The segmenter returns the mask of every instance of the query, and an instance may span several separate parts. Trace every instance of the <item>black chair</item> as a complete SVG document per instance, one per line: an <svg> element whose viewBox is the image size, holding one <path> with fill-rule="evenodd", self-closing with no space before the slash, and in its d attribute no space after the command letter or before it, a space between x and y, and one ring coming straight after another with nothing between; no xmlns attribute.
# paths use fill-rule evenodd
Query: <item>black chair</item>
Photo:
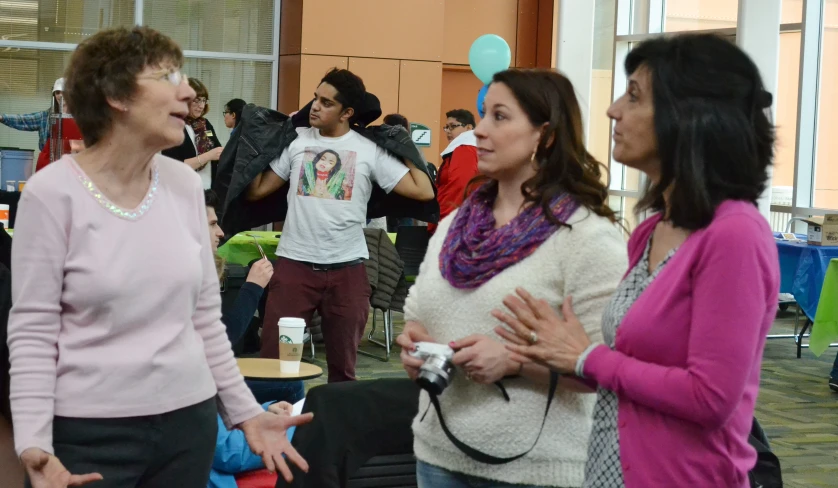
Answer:
<svg viewBox="0 0 838 488"><path fill-rule="evenodd" d="M275 488L319 488L416 487L415 460L413 456L413 436L411 424L418 411L419 386L408 378L388 378L372 380L332 383L311 388L306 396L303 412L314 412L313 422L297 427L291 443L310 466L309 473L304 473L294 465L290 466L295 479L289 484L280 476Z"/></svg>
<svg viewBox="0 0 838 488"><path fill-rule="evenodd" d="M418 274L420 265L424 258L427 249L430 236L427 227L421 226L402 226L398 228L395 245L396 249L404 263L404 273L408 282L413 282Z"/></svg>

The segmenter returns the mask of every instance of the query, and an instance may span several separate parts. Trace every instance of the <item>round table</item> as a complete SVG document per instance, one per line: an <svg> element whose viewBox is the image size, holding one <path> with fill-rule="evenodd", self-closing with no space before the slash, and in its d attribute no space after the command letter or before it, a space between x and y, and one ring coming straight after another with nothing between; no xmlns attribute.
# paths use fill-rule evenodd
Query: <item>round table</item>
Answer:
<svg viewBox="0 0 838 488"><path fill-rule="evenodd" d="M238 367L245 378L252 380L267 380L271 381L284 380L307 380L317 378L323 374L323 370L319 366L301 361L299 373L284 373L280 372L280 361L277 359L255 358L237 358Z"/></svg>

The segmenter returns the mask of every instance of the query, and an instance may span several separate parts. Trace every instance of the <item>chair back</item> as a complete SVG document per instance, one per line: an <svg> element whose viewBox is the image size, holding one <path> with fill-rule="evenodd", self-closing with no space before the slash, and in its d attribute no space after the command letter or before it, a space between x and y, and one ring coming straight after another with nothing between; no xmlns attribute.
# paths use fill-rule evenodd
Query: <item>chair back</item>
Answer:
<svg viewBox="0 0 838 488"><path fill-rule="evenodd" d="M419 274L419 267L425 256L427 249L430 236L427 227L421 226L400 226L397 231L395 246L398 253L404 263L404 273L406 277L414 277Z"/></svg>

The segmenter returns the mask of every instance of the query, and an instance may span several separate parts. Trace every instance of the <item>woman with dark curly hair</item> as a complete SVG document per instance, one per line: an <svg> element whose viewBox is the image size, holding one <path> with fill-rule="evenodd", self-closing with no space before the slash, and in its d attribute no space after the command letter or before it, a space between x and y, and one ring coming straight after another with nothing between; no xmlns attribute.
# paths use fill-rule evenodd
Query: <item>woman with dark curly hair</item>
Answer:
<svg viewBox="0 0 838 488"><path fill-rule="evenodd" d="M191 100L196 96L181 73L183 51L169 38L145 26L101 31L80 44L73 54L66 75L65 97L83 134L87 149L76 155L66 155L30 179L21 198L12 253L14 303L9 320L12 408L16 448L33 488L64 488L98 480L96 487L206 487L215 446L217 411L228 428L242 429L252 450L261 455L268 469L278 469L289 479L291 475L282 455L306 470L306 464L286 439L286 428L309 420L309 416L289 418L265 412L255 400L239 372L221 317L219 283L214 263L201 180L188 166L157 153L180 143Z"/></svg>
<svg viewBox="0 0 838 488"><path fill-rule="evenodd" d="M547 367L516 361L493 330L496 324L489 313L504 297L524 282L556 307L568 296L575 296L591 337L600 338L599 318L627 263L625 244L613 211L607 206L608 192L602 177L602 165L584 148L581 112L570 80L552 70L509 70L496 74L485 97L485 116L474 131L477 141L479 174L488 181L466 198L462 206L444 219L430 241L428 250L405 306L405 327L397 342L403 347L402 360L409 375L415 378L423 362L407 353L419 342L435 342L451 346L458 371L438 401L445 425L434 411L426 413L431 397L423 391L413 425L419 487L579 487L582 483L595 396L582 383L553 376ZM465 452L451 437L483 453Z"/></svg>
<svg viewBox="0 0 838 488"><path fill-rule="evenodd" d="M760 368L766 336L776 314L779 285L777 248L767 221L755 205L764 190L773 156L774 129L765 110L772 103L755 64L743 51L724 38L712 35L686 35L645 41L630 51L624 66L629 78L627 91L607 112L614 121L613 159L645 173L653 184L637 208L658 212L636 228L628 244L631 266L601 318L605 345L585 332L589 320L578 315L576 300L564 302L562 317L547 303L522 290L503 301L516 317L496 312L517 334L497 330L511 341L516 360L540 364L585 380L598 390L584 486L594 488L697 486L744 488L750 486L748 473L756 461L756 451L748 443L759 384Z"/></svg>

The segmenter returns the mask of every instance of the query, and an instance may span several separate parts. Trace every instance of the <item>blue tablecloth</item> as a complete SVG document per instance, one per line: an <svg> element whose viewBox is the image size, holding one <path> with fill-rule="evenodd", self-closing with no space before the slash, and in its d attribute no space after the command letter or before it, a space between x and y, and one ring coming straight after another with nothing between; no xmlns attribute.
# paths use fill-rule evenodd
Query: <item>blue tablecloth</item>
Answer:
<svg viewBox="0 0 838 488"><path fill-rule="evenodd" d="M780 292L792 294L806 316L811 320L815 317L826 270L831 259L838 258L838 246L810 246L804 242L799 243L777 240L781 277Z"/></svg>

